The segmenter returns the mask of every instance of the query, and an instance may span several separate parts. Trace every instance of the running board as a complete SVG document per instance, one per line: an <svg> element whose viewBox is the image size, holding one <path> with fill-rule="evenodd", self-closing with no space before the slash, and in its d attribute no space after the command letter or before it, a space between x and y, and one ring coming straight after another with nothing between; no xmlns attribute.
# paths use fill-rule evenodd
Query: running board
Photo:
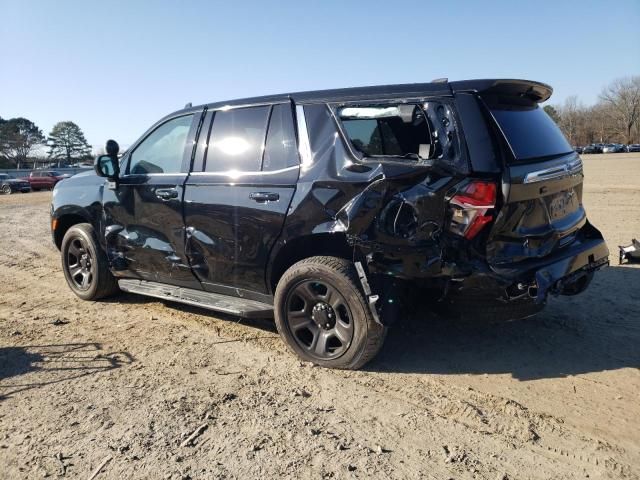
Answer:
<svg viewBox="0 0 640 480"><path fill-rule="evenodd" d="M174 286L141 280L123 279L117 281L121 290L128 292L191 305L245 318L273 318L273 306L254 300Z"/></svg>

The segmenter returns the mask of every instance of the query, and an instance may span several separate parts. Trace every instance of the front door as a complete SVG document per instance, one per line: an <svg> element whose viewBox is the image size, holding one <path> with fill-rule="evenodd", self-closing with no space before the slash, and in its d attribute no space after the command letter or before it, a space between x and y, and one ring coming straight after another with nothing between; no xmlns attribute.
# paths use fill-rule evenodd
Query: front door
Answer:
<svg viewBox="0 0 640 480"><path fill-rule="evenodd" d="M114 189L105 185L104 198L105 223L104 230L106 248L113 272L118 277L135 278L193 288L202 288L193 274L184 253L184 225L182 213L182 203L184 188L193 148L193 140L200 113L174 117L157 126L136 144L124 160L123 173Z"/></svg>
<svg viewBox="0 0 640 480"><path fill-rule="evenodd" d="M294 193L299 170L291 103L230 109L211 112L212 122L206 121L202 129L210 132L207 142L200 141L192 173L186 181L184 209L187 238L187 254L194 272L201 281L205 290L239 296L249 296L253 293L266 294L265 269L272 248L281 231L288 208Z"/></svg>

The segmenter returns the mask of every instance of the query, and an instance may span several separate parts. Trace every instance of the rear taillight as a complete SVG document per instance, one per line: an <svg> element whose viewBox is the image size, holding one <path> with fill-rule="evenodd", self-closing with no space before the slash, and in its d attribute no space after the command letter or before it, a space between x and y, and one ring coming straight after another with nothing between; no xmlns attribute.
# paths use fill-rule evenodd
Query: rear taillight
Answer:
<svg viewBox="0 0 640 480"><path fill-rule="evenodd" d="M496 184L491 182L475 180L468 184L453 196L450 201L451 217L450 231L464 237L469 240L475 237L482 229L487 224L493 220L492 215L487 215L487 212L495 208L496 198Z"/></svg>

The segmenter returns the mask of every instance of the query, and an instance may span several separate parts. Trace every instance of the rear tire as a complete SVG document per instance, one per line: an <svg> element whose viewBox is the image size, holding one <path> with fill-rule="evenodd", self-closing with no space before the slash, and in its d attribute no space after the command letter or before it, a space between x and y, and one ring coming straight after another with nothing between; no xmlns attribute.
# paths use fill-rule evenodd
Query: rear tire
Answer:
<svg viewBox="0 0 640 480"><path fill-rule="evenodd" d="M274 303L276 325L280 334L291 350L302 359L324 367L355 370L366 364L380 351L388 329L375 321L361 288L354 264L344 259L327 256L317 256L305 259L291 266L284 274L277 285Z"/></svg>
<svg viewBox="0 0 640 480"><path fill-rule="evenodd" d="M110 272L106 255L99 245L93 227L87 223L73 225L65 234L61 246L61 252L62 266L66 281L73 292L80 298L84 300L96 300L110 296L120 291L116 280Z"/></svg>

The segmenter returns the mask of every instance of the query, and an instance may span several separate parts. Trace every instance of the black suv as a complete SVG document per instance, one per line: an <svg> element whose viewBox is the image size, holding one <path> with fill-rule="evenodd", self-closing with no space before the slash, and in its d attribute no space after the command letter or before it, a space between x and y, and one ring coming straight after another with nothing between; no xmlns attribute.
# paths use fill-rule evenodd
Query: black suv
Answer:
<svg viewBox="0 0 640 480"><path fill-rule="evenodd" d="M245 317L275 316L277 328L291 349L304 359L324 366L355 369L363 365L379 351L388 327L403 318L416 298L427 298L432 305L451 310L464 306L475 314L506 309L511 318L535 313L551 294L575 295L586 288L596 270L608 263L608 250L601 233L588 222L582 203L582 161L538 104L548 99L553 89L542 83L518 80L476 80L342 89L266 96L185 108L158 121L121 157L114 141L107 142L107 154L96 159L94 172L76 175L55 187L51 214L53 238L62 255L63 270L69 286L81 299L94 300L123 290Z"/></svg>

